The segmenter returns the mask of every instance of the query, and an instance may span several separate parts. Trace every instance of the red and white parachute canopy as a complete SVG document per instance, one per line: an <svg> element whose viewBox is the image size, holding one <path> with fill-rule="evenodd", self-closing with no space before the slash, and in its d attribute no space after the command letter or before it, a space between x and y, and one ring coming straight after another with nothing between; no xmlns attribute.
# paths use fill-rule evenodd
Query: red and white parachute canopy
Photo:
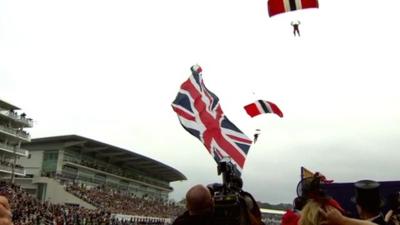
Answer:
<svg viewBox="0 0 400 225"><path fill-rule="evenodd" d="M244 107L244 108L249 116L253 117L257 116L261 114L268 113L273 113L279 116L279 117L283 117L283 114L276 104L273 103L268 101L263 100L259 100L245 106Z"/></svg>
<svg viewBox="0 0 400 225"><path fill-rule="evenodd" d="M268 0L268 6L269 16L271 17L277 14L298 10L310 8L319 8L319 5L318 0Z"/></svg>

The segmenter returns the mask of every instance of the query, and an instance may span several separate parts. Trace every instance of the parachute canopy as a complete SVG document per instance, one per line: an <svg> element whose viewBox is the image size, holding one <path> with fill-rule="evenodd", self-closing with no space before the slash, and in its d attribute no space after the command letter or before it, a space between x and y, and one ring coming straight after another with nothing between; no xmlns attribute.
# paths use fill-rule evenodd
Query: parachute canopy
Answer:
<svg viewBox="0 0 400 225"><path fill-rule="evenodd" d="M257 101L252 103L245 106L244 107L244 108L249 116L253 117L257 116L261 114L268 113L273 113L279 116L279 117L283 117L283 114L276 104L273 103L268 101L263 100L259 100Z"/></svg>
<svg viewBox="0 0 400 225"><path fill-rule="evenodd" d="M287 12L292 11L310 8L317 8L319 7L318 0L268 0L268 6L269 16L271 17L278 14Z"/></svg>

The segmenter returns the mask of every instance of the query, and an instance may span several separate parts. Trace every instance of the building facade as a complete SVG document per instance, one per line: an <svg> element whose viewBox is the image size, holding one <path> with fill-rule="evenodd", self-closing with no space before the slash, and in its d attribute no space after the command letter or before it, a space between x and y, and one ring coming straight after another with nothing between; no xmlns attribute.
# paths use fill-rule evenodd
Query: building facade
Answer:
<svg viewBox="0 0 400 225"><path fill-rule="evenodd" d="M25 158L29 156L29 152L21 146L23 145L21 144L30 142L30 134L24 128L30 128L34 125L32 119L28 118L25 113L21 113L20 108L13 105L0 99L0 179L8 179L13 183L15 177L24 177L26 174L25 170L23 166L16 162L21 158Z"/></svg>
<svg viewBox="0 0 400 225"><path fill-rule="evenodd" d="M90 188L103 185L121 191L125 191L139 197L149 197L163 199L168 199L168 194L173 190L169 183L175 181L187 179L184 175L175 169L155 160L127 150L84 137L76 135L59 136L33 139L22 146L30 151L30 159L20 159L18 162L25 166L26 170L27 178L20 179L19 183L32 194L43 200L49 200L47 197L50 183L44 181L43 177L50 178L57 181L62 185L68 183L73 183L83 185Z"/></svg>

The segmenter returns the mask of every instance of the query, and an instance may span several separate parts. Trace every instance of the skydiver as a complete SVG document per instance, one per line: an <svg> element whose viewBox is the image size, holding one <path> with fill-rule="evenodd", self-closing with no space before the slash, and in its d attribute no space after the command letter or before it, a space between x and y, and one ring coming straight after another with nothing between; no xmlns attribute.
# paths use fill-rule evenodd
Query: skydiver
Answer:
<svg viewBox="0 0 400 225"><path fill-rule="evenodd" d="M259 135L260 134L256 133L254 135L254 141L252 142L256 143L257 140Z"/></svg>
<svg viewBox="0 0 400 225"><path fill-rule="evenodd" d="M297 32L298 37L299 35L300 37L299 25L301 24L299 20L295 20L297 21L292 21L291 24L293 27L293 33L295 37Z"/></svg>
<svg viewBox="0 0 400 225"><path fill-rule="evenodd" d="M256 131L254 135L254 142L253 140L254 144L255 144L257 140L261 130L260 129L256 129Z"/></svg>

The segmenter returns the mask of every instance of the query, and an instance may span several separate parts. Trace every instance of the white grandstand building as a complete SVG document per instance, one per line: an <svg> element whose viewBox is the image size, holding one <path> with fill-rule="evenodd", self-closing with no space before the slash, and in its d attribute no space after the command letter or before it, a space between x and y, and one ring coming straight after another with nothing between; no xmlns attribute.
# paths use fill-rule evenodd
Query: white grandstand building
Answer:
<svg viewBox="0 0 400 225"><path fill-rule="evenodd" d="M48 201L52 203L71 204L83 206L89 208L93 208L93 206L65 191L65 183L71 183L78 184L90 188L104 185L119 190L125 191L139 197L147 197L168 200L168 194L173 190L169 183L175 181L186 180L185 176L177 170L160 162L128 150L77 135L66 135L33 139L30 143L23 144L22 147L28 149L30 153L28 158L18 160L18 162L26 168L26 177L17 179L18 184L24 189L42 201Z"/></svg>
<svg viewBox="0 0 400 225"><path fill-rule="evenodd" d="M23 129L30 128L34 125L32 119L26 117L26 114L19 112L20 108L15 106L0 99L0 179L4 180L8 179L13 183L16 176L25 176L25 169L21 165L17 163L17 160L22 157L28 157L28 151L22 148L21 144L28 142L30 142L30 135Z"/></svg>

